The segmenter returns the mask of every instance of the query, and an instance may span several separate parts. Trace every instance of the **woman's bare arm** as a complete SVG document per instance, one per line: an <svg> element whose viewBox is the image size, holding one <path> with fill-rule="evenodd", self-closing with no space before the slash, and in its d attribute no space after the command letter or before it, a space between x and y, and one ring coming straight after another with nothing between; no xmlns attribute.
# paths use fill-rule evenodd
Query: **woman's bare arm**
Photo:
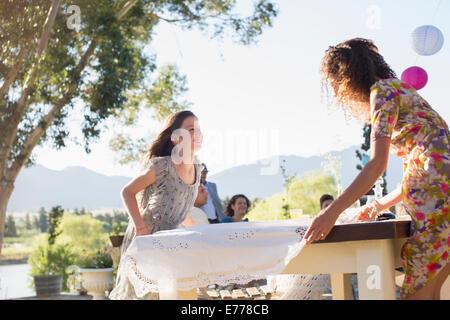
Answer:
<svg viewBox="0 0 450 320"><path fill-rule="evenodd" d="M383 137L372 142L373 150L371 158L348 188L334 201L326 208L321 211L315 218L306 233L304 239L306 239L306 244L325 238L334 226L335 223L339 215L352 204L363 195L372 187L376 180L386 169L389 154L390 142L390 137Z"/></svg>
<svg viewBox="0 0 450 320"><path fill-rule="evenodd" d="M402 200L402 189L400 185L396 189L382 198L362 207L359 214L359 219L365 221L369 221L373 220L376 214L376 211L380 212L393 206ZM375 206L377 210L374 210Z"/></svg>
<svg viewBox="0 0 450 320"><path fill-rule="evenodd" d="M137 177L130 182L121 190L121 194L122 200L125 206L135 225L136 229L136 236L142 235L149 234L149 230L142 217L139 208L136 197L137 194L148 186L153 184L156 179L155 169L152 165L145 173Z"/></svg>
<svg viewBox="0 0 450 320"><path fill-rule="evenodd" d="M380 211L387 209L393 206L402 200L402 189L401 185L400 185L393 191L377 201L377 209Z"/></svg>
<svg viewBox="0 0 450 320"><path fill-rule="evenodd" d="M368 192L375 182L383 173L386 169L389 155L390 142L390 138L384 137L372 142L372 156L359 174L347 189L343 192L341 196L330 205L329 209L339 214L345 210L363 195Z"/></svg>

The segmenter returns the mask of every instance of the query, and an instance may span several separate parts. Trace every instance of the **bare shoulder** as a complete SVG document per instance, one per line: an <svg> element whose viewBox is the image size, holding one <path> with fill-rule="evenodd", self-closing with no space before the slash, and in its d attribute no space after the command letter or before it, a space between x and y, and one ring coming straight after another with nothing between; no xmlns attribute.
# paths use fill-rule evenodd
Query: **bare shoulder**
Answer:
<svg viewBox="0 0 450 320"><path fill-rule="evenodd" d="M124 187L124 191L134 194L136 194L150 185L154 184L156 180L156 170L154 165L151 165L146 169L139 175L133 179Z"/></svg>

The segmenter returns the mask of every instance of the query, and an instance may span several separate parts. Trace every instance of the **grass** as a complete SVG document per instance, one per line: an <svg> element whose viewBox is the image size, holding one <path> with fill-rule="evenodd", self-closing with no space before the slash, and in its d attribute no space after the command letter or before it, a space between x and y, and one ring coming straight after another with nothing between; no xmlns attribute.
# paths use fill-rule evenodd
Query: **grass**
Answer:
<svg viewBox="0 0 450 320"><path fill-rule="evenodd" d="M13 264L26 263L30 254L31 254L33 245L39 237L43 234L39 230L33 229L34 230L18 229L18 237L5 237L3 240L3 245L1 254L0 259L0 265L9 264Z"/></svg>
<svg viewBox="0 0 450 320"><path fill-rule="evenodd" d="M32 248L30 247L26 247L24 248L6 248L2 249L2 253L0 257L0 265L9 264L18 264L27 263L29 255L31 254Z"/></svg>

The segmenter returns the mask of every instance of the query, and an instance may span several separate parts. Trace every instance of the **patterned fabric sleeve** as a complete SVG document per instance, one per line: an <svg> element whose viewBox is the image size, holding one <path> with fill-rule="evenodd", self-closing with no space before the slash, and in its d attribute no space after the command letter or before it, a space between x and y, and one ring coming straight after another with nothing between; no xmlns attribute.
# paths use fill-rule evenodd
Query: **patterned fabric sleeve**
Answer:
<svg viewBox="0 0 450 320"><path fill-rule="evenodd" d="M383 137L391 137L394 128L397 121L399 111L398 98L398 93L393 88L379 85L375 85L371 91L371 140L373 141Z"/></svg>
<svg viewBox="0 0 450 320"><path fill-rule="evenodd" d="M168 174L168 161L171 161L170 157L156 157L149 160L149 167L152 166L155 168L156 184L156 186L161 185L159 184L165 181Z"/></svg>
<svg viewBox="0 0 450 320"><path fill-rule="evenodd" d="M165 189L168 173L168 161L171 161L170 157L156 157L149 160L146 167L149 168L152 166L155 168L155 183L152 185L147 187L140 195L140 201L139 199L141 209L145 208L148 203L148 199L151 192L163 192Z"/></svg>

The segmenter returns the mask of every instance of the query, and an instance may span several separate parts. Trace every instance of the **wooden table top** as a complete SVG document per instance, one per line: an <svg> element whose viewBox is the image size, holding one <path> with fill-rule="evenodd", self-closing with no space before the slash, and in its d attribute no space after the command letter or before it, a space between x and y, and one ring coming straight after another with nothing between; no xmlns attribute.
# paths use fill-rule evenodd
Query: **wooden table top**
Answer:
<svg viewBox="0 0 450 320"><path fill-rule="evenodd" d="M368 222L338 225L334 226L326 239L314 242L312 243L327 243L349 241L367 240L388 239L392 239L405 238L409 237L411 221L409 220L385 220L387 221Z"/></svg>

